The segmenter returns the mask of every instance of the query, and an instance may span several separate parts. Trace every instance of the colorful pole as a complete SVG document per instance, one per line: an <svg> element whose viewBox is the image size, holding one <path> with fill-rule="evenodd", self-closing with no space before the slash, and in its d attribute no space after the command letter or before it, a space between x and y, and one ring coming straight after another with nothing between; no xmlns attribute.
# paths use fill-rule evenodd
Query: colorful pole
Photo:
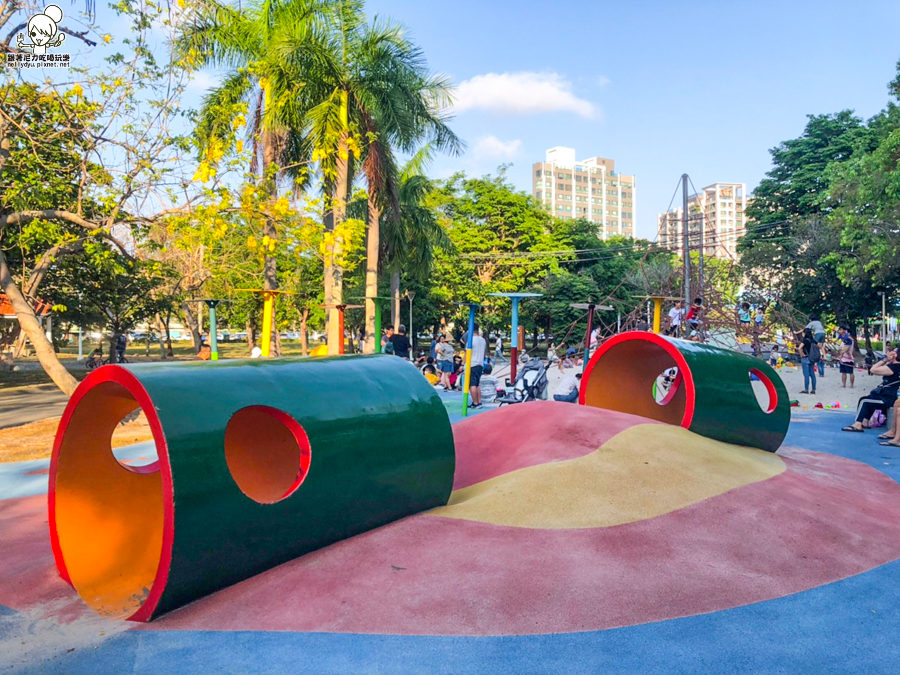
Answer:
<svg viewBox="0 0 900 675"><path fill-rule="evenodd" d="M338 313L339 339L338 352L339 356L345 354L345 336L344 315L345 305L337 305Z"/></svg>
<svg viewBox="0 0 900 675"><path fill-rule="evenodd" d="M378 297L373 299L374 305L374 353L379 355L381 352L381 346L382 318L381 301Z"/></svg>
<svg viewBox="0 0 900 675"><path fill-rule="evenodd" d="M659 334L661 327L661 322L662 304L663 298L659 296L654 296L652 299L654 303L653 332Z"/></svg>
<svg viewBox="0 0 900 675"><path fill-rule="evenodd" d="M210 341L211 355L210 357L212 361L217 361L219 358L217 346L217 326L216 307L219 302L218 300L206 300L205 302L209 309Z"/></svg>
<svg viewBox="0 0 900 675"><path fill-rule="evenodd" d="M273 309L275 294L270 291L263 291L264 303L264 308L262 336L261 355L264 359L270 357L270 350L272 331L273 313Z"/></svg>
<svg viewBox="0 0 900 675"><path fill-rule="evenodd" d="M473 336L475 321L475 312L478 305L466 303L469 308L469 314L464 372L464 380L462 414L463 418L467 416L469 390L470 384L472 347L473 345Z"/></svg>
<svg viewBox="0 0 900 675"><path fill-rule="evenodd" d="M510 364L510 378L514 386L515 384L517 370L519 321L518 320L519 298L513 296L512 301L511 327L512 329L511 335Z"/></svg>

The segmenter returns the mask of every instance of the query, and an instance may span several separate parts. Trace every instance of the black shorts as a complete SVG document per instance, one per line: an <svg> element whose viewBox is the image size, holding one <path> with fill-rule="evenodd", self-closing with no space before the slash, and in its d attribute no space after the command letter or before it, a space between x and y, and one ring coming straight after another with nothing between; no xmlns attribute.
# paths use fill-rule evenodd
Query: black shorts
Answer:
<svg viewBox="0 0 900 675"><path fill-rule="evenodd" d="M469 385L476 387L480 386L480 380L483 373L483 366L472 366L470 373L470 381Z"/></svg>
<svg viewBox="0 0 900 675"><path fill-rule="evenodd" d="M853 374L854 370L853 371L854 366L847 364L841 363L839 364L840 374Z"/></svg>

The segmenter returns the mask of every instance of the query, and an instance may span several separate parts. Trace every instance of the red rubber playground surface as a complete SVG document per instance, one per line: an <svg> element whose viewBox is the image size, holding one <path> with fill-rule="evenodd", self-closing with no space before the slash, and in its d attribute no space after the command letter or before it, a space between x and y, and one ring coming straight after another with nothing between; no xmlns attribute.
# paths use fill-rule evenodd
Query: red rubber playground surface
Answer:
<svg viewBox="0 0 900 675"><path fill-rule="evenodd" d="M453 425L458 455L454 490L475 490L485 517L454 516L453 509L412 516L287 563L193 603L150 624L111 622L94 615L56 573L47 533L46 494L2 498L24 480L41 479L41 468L0 464L0 664L22 672L475 672L897 672L900 654L900 449L877 446L873 434L840 434L847 413L828 412L796 414L774 475L754 474L723 491L673 472L672 480L633 486L661 505L656 516L641 512L610 526L567 526L566 518L585 509L572 485L556 480L574 462L600 461L617 470L616 439L628 438L638 453L641 435L660 427L635 416L552 402L527 404L483 413ZM516 519L518 509L504 506L522 497L554 511L560 526L500 525L490 511ZM516 477L529 474L548 488L532 495L515 495Z"/></svg>

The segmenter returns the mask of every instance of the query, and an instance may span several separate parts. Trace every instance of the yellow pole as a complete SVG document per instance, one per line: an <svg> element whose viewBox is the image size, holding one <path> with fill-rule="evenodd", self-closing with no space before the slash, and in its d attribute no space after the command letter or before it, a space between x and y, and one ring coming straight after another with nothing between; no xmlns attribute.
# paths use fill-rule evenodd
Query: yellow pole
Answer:
<svg viewBox="0 0 900 675"><path fill-rule="evenodd" d="M264 310L262 334L261 354L263 358L268 358L270 354L270 350L272 326L274 293L268 292L263 292L264 302Z"/></svg>
<svg viewBox="0 0 900 675"><path fill-rule="evenodd" d="M658 297L653 297L654 305L653 333L659 334L661 326L662 298Z"/></svg>

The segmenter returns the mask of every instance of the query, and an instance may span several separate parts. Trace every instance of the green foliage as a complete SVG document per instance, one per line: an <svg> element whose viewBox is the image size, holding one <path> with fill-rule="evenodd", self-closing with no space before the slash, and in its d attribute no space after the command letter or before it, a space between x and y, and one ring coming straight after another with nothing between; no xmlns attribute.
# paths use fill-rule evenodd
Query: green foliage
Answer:
<svg viewBox="0 0 900 675"><path fill-rule="evenodd" d="M56 303L54 309L62 321L82 326L94 326L104 328L111 337L130 331L141 323L166 310L170 299L157 291L165 284L169 270L155 261L146 262L128 258L107 245L102 244L84 253L67 257L57 266L52 282L46 288L47 297Z"/></svg>

